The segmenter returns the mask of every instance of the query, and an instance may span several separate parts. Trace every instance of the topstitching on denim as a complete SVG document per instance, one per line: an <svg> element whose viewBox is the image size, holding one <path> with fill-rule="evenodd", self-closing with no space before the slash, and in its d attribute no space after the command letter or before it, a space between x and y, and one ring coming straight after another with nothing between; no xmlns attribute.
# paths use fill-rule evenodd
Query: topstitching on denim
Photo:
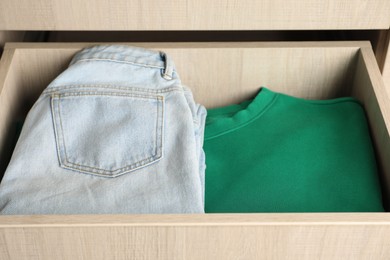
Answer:
<svg viewBox="0 0 390 260"><path fill-rule="evenodd" d="M94 89L110 89L128 91L132 92L149 93L159 94L160 93L166 93L174 91L182 91L183 89L181 85L177 84L173 86L165 88L159 89L151 88L147 88L139 86L138 87L134 86L124 86L104 84L77 84L73 85L52 85L44 90L42 94L50 94L54 92L64 91L78 89L82 89L84 90L89 88Z"/></svg>
<svg viewBox="0 0 390 260"><path fill-rule="evenodd" d="M96 61L107 62L111 62L127 64L137 66L154 69L165 69L165 67L164 66L154 65L156 64L139 63L131 61L123 60L105 59L92 58L88 58L88 59L79 60L73 63L74 64L75 64L83 62L89 62ZM171 72L172 73L176 73L177 75L177 72L173 69Z"/></svg>
<svg viewBox="0 0 390 260"><path fill-rule="evenodd" d="M76 92L57 94L52 95L51 101L51 105L54 123L54 127L56 138L58 158L59 158L61 167L68 168L74 170L79 170L85 173L102 175L108 177L115 177L143 167L157 161L162 158L163 151L162 142L163 121L164 112L163 114L164 96L146 95L140 95L129 93L105 92L98 92L86 91L82 92ZM63 119L61 115L61 100L71 99L77 97L103 97L105 96L109 97L112 96L133 98L149 100L156 100L157 102L155 108L157 111L157 116L155 124L155 138L154 150L155 150L154 154L150 154L149 157L134 161L132 158L128 158L128 162L126 166L119 168L114 168L104 169L84 164L82 165L69 159L66 148L66 144L64 134ZM133 154L132 157L137 158L145 157L145 155L139 155Z"/></svg>
<svg viewBox="0 0 390 260"><path fill-rule="evenodd" d="M100 46L96 46L89 48L83 50L76 54L72 60L70 66L81 61L95 60L96 61L109 61L121 63L126 63L134 65L143 66L153 68L164 69L168 68L170 71L168 73L175 72L175 68L174 64L169 57L164 52L160 51L151 50L138 47L131 47L123 45L104 45Z"/></svg>

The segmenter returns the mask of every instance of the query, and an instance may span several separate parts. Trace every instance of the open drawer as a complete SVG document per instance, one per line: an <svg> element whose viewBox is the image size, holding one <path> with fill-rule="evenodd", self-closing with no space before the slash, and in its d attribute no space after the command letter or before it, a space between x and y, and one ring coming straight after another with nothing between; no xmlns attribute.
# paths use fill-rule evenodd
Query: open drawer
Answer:
<svg viewBox="0 0 390 260"><path fill-rule="evenodd" d="M385 259L390 255L390 213L282 213L274 214L264 213L259 214L149 215L86 215L0 216L0 259L106 259L110 258L153 259L253 259L266 258L279 259L283 257L302 259L358 258ZM390 100L385 89L371 46L366 42L335 42L253 43L137 43L136 46L162 50L168 53L174 61L183 83L192 89L196 101L208 107L217 107L241 101L254 95L261 85L273 90L303 98L324 99L345 96L354 96L363 103L368 117L379 166L385 206L389 209L390 193ZM0 158L3 172L13 151L14 128L17 121L23 118L45 87L61 72L65 69L75 53L83 48L94 44L79 43L75 44L51 43L11 43L6 45L0 64Z"/></svg>

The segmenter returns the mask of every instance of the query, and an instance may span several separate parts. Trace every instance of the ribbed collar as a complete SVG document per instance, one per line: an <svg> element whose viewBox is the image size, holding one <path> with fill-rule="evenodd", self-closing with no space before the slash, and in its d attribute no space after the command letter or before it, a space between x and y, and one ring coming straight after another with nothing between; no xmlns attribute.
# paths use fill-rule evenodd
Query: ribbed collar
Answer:
<svg viewBox="0 0 390 260"><path fill-rule="evenodd" d="M262 87L254 99L248 100L241 103L219 108L211 109L207 111L206 125L205 132L205 140L214 138L242 127L256 119L262 115L274 101L277 96L277 94L266 88Z"/></svg>

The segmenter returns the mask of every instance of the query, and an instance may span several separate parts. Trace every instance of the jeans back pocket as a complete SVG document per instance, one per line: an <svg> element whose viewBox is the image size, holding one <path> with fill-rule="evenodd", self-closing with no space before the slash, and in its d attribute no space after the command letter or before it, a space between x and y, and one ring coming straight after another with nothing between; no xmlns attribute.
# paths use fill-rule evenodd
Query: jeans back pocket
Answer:
<svg viewBox="0 0 390 260"><path fill-rule="evenodd" d="M80 91L55 94L51 95L51 104L59 163L61 167L68 169L90 174L107 177L115 177L149 165L161 159L163 155L163 117L164 101L163 96L152 94L139 94L116 92L96 92Z"/></svg>

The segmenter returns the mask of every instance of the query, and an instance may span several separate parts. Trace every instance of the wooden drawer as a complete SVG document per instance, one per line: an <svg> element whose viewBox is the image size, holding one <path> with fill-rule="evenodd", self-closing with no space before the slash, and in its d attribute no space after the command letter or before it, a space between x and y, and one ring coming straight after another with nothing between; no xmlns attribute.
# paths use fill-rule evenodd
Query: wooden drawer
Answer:
<svg viewBox="0 0 390 260"><path fill-rule="evenodd" d="M388 30L386 39L384 39L386 46L387 47L384 53L384 55L386 55L383 62L383 72L382 70L383 79L387 88L387 89L390 94L390 30Z"/></svg>
<svg viewBox="0 0 390 260"><path fill-rule="evenodd" d="M88 215L0 216L0 259L120 259L124 258L139 259L256 259L267 258L278 259L286 257L297 259L388 259L390 255L390 213L322 213L290 214L220 214L176 215ZM266 86L273 90L304 98L332 98L348 95L358 98L364 105L368 116L378 160L386 205L389 210L390 192L390 99L385 89L371 46L366 42L310 42L256 43L137 43L136 46L162 50L168 53L174 61L183 83L191 88L197 101L209 107L221 106L240 101L255 94L260 86ZM0 155L3 172L12 152L12 135L15 122L24 117L41 92L68 64L73 55L82 48L94 44L76 43L61 43L43 44L12 43L6 45L0 64Z"/></svg>
<svg viewBox="0 0 390 260"><path fill-rule="evenodd" d="M59 0L39 0L35 1L17 0L1 0L0 5L0 30L140 30L261 30L306 30L341 29L388 29L390 25L390 0L311 0L290 1L282 0L247 0L243 2L234 0L191 0L183 1L145 0L141 1L121 0L110 1L102 0L73 0L69 1Z"/></svg>

